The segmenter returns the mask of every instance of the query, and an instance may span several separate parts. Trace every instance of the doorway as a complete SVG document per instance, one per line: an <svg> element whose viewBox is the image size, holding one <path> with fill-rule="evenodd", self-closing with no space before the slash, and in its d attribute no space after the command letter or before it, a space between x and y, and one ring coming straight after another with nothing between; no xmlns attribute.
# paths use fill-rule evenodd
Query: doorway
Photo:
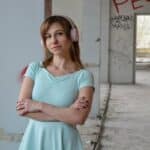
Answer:
<svg viewBox="0 0 150 150"><path fill-rule="evenodd" d="M139 14L137 15L136 16L136 39L135 44L136 60L136 69L145 69L150 68L150 14Z"/></svg>

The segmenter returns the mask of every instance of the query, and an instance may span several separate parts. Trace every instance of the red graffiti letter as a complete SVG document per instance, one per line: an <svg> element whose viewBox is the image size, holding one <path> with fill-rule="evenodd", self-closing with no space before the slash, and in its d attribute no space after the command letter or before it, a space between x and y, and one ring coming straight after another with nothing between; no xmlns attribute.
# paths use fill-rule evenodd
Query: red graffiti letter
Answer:
<svg viewBox="0 0 150 150"><path fill-rule="evenodd" d="M117 0L113 0L113 2L117 11L118 15L119 13L119 7L118 6L123 4L129 1L127 0L125 0L121 2L117 2Z"/></svg>
<svg viewBox="0 0 150 150"><path fill-rule="evenodd" d="M134 10L140 8L145 7L141 5L139 6L135 6L135 2L139 1L141 0L131 0L132 6Z"/></svg>

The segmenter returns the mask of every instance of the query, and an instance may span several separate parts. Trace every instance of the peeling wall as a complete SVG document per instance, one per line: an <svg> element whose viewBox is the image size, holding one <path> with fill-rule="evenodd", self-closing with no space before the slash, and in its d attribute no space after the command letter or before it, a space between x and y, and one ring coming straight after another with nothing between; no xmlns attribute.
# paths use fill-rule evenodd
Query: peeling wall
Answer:
<svg viewBox="0 0 150 150"><path fill-rule="evenodd" d="M111 3L111 23L111 31L110 35L111 39L110 48L111 55L110 60L111 61L110 68L110 73L111 81L114 83L134 83L135 77L135 70L134 49L134 28L135 22L134 15L137 13L150 13L150 1L148 0L125 0L121 2L118 0L112 0Z"/></svg>

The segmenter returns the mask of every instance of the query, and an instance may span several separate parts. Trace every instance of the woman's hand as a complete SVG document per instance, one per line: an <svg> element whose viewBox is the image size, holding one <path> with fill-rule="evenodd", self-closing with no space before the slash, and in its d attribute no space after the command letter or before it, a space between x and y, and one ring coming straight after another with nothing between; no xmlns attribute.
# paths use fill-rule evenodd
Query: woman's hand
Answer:
<svg viewBox="0 0 150 150"><path fill-rule="evenodd" d="M76 100L71 106L71 107L79 110L86 109L89 107L89 103L86 97L80 97L77 99Z"/></svg>
<svg viewBox="0 0 150 150"><path fill-rule="evenodd" d="M21 100L17 102L16 108L19 114L19 115L23 115L29 112L36 112L40 111L41 107L41 103L36 101L34 101L30 99L23 99L25 100Z"/></svg>

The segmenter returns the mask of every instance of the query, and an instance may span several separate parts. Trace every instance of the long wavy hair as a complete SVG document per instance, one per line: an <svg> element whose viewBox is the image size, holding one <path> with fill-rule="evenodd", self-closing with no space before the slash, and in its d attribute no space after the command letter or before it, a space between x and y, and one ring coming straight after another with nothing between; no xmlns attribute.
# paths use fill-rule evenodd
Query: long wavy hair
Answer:
<svg viewBox="0 0 150 150"><path fill-rule="evenodd" d="M70 51L71 60L75 63L76 67L80 69L84 68L84 67L81 61L80 56L80 51L79 42L77 41L75 42L71 40L71 32L72 26L69 20L65 17L57 15L52 15L54 16L50 16L46 18L43 22L40 27L40 32L42 40L42 42L44 49L44 54L43 67L45 67L46 68L51 62L53 58L53 54L49 51L46 45L46 36L45 36L48 31L50 27L53 23L57 23L61 25L63 28L68 39L70 39L72 42L71 46ZM76 26L75 24L75 28L78 30Z"/></svg>

